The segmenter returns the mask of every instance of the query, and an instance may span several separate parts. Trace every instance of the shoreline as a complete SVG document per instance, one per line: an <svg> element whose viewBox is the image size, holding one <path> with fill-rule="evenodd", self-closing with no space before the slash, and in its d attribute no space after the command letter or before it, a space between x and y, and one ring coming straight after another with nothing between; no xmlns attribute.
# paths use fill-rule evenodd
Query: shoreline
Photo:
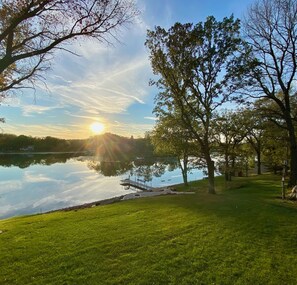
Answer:
<svg viewBox="0 0 297 285"><path fill-rule="evenodd" d="M194 194L197 192L180 192L172 190L169 188L163 188L165 189L161 189L158 191L141 191L133 193L130 193L123 195L110 198L82 204L63 208L49 211L40 214L47 214L55 212L60 212L77 211L81 209L92 208L94 207L107 205L124 201L129 200L141 198L151 197L165 195L177 195L190 194Z"/></svg>
<svg viewBox="0 0 297 285"><path fill-rule="evenodd" d="M54 210L52 210L39 214L47 214L55 212L63 211L65 212L72 211L76 211L81 209L90 208L98 206L101 206L110 204L122 201L121 199L126 195L120 195L122 196L118 196L106 199L100 200L95 201L78 205L72 206L67 207Z"/></svg>

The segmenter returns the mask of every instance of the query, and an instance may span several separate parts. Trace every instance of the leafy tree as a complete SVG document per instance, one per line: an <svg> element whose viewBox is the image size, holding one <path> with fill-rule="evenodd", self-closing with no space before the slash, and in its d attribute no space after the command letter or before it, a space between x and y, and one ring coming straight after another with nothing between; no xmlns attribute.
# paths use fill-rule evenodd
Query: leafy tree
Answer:
<svg viewBox="0 0 297 285"><path fill-rule="evenodd" d="M275 171L283 167L284 163L289 160L290 149L290 145L289 134L286 122L283 117L282 113L278 106L276 102L267 98L261 98L256 101L254 105L257 113L260 117L261 121L265 120L264 135L263 133L264 153L265 157L267 157L266 164L268 165ZM291 114L295 128L297 122L296 118L297 110L297 94L291 95L291 103L292 109ZM276 96L281 100L283 100L283 93L279 92Z"/></svg>
<svg viewBox="0 0 297 285"><path fill-rule="evenodd" d="M30 82L34 85L34 80L40 76L40 72L46 70L49 66L49 62L54 50L61 49L65 49L64 43L70 43L79 38L92 38L102 42L109 42L112 38L116 38L118 29L131 22L138 13L132 0L79 0L75 1L55 0L2 0L0 3L0 94L16 88L24 87L24 84Z"/></svg>
<svg viewBox="0 0 297 285"><path fill-rule="evenodd" d="M292 95L294 95L294 85L296 80L297 62L296 49L297 51L297 4L296 0L258 0L249 8L244 24L245 32L248 40L253 50L253 56L250 60L251 65L250 74L252 81L248 91L249 95L258 98L264 97L272 101L276 104L288 131L290 146L290 185L295 185L297 182L297 149L296 134L294 122L292 100ZM284 94L281 98L277 95L280 90Z"/></svg>
<svg viewBox="0 0 297 285"><path fill-rule="evenodd" d="M218 146L218 152L224 159L223 173L225 174L225 181L231 181L231 177L235 170L235 164L239 149L242 142L246 136L246 129L243 123L242 114L238 111L231 111L225 110L219 114L216 119L215 130L215 135Z"/></svg>
<svg viewBox="0 0 297 285"><path fill-rule="evenodd" d="M16 139L17 136L12 134L0 134L0 152L3 152L11 150L11 142Z"/></svg>
<svg viewBox="0 0 297 285"><path fill-rule="evenodd" d="M197 144L206 163L209 181L208 192L215 193L214 180L214 163L212 159L212 151L214 142L211 124L215 110L227 101L232 93L241 86L240 75L244 68L241 64L244 56L248 55L248 51L239 34L240 23L231 16L220 22L213 17L208 17L205 22L194 25L190 23L184 24L177 23L167 31L160 27L156 27L154 31L148 31L146 43L150 53L150 58L153 71L160 78L150 83L157 85L161 92L156 97L156 117L178 113L190 132L193 139Z"/></svg>
<svg viewBox="0 0 297 285"><path fill-rule="evenodd" d="M262 156L262 150L265 130L267 127L267 121L265 120L265 116L260 113L258 108L249 108L251 109L246 109L242 110L241 115L243 119L242 124L244 127L246 131L245 135L248 142L251 146L254 151L255 151L257 158L257 174L259 175L261 174Z"/></svg>
<svg viewBox="0 0 297 285"><path fill-rule="evenodd" d="M288 130L286 122L283 116L283 114L278 105L274 100L270 100L270 99L266 97L258 99L254 103L254 109L255 107L257 113L262 115L261 116L261 117L272 122L278 128L284 129L287 133L289 131ZM297 93L293 93L290 98L291 110L291 115L292 121L295 127L296 127L297 123ZM279 100L284 101L284 96L282 92L278 92L275 97L279 99Z"/></svg>
<svg viewBox="0 0 297 285"><path fill-rule="evenodd" d="M189 132L185 126L184 126L182 121L175 117L167 116L162 118L158 120L157 124L152 132L152 142L155 147L156 152L158 153L176 156L182 173L185 186L188 186L188 180L187 176L189 168L188 164L189 162L189 156L192 150L193 155L193 145L191 142L191 136Z"/></svg>
<svg viewBox="0 0 297 285"><path fill-rule="evenodd" d="M289 147L288 134L286 130L279 127L271 122L266 123L267 126L264 131L263 142L263 160L268 167L276 174L278 171L282 171L285 163L288 161L289 153Z"/></svg>

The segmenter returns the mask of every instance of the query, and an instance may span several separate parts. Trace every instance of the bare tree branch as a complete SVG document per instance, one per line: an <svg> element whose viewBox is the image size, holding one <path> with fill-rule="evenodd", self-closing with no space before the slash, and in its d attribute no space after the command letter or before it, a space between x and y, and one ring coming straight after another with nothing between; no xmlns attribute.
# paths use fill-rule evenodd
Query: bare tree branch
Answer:
<svg viewBox="0 0 297 285"><path fill-rule="evenodd" d="M29 1L21 0L3 0L0 4L0 92L7 92L12 89L24 87L27 82L33 83L38 77L39 73L48 68L49 58L57 48L69 51L62 45L83 37L93 38L101 42L110 42L112 38L117 40L117 31L129 24L131 24L139 13L135 5L134 0L79 0L75 1L57 0L33 0Z"/></svg>
<svg viewBox="0 0 297 285"><path fill-rule="evenodd" d="M253 69L250 75L253 79L249 89L253 96L263 96L276 103L282 116L282 118L286 125L289 135L291 158L290 166L291 170L290 177L290 184L294 186L297 182L297 145L295 127L294 122L295 118L292 114L293 98L296 79L297 65L297 56L296 52L297 44L297 4L296 0L258 0L251 5L244 22L246 36L253 50L253 53L259 64ZM280 90L282 94L281 100L277 95ZM277 120L273 120L277 125L281 126Z"/></svg>

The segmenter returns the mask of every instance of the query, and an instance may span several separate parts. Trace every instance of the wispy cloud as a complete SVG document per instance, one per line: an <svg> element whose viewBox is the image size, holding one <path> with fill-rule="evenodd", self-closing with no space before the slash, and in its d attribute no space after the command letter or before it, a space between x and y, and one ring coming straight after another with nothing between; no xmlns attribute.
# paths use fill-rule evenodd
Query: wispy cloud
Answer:
<svg viewBox="0 0 297 285"><path fill-rule="evenodd" d="M105 120L104 118L97 115L96 116L96 111L95 113L91 111L84 111L81 113L72 113L69 111L65 111L65 114L71 117L77 118L80 119L85 119L92 122L97 121L99 121L104 122Z"/></svg>
<svg viewBox="0 0 297 285"><path fill-rule="evenodd" d="M0 181L0 197L1 199L1 195L22 189L22 182L18 180L8 180L4 181Z"/></svg>
<svg viewBox="0 0 297 285"><path fill-rule="evenodd" d="M150 117L146 116L148 117L144 117L144 119L156 121L158 119L155 117Z"/></svg>
<svg viewBox="0 0 297 285"><path fill-rule="evenodd" d="M79 62L80 67L77 71L68 70L67 74L59 75L66 80L69 84L58 84L56 81L47 83L53 95L63 106L72 105L89 112L91 111L95 114L103 114L101 113L114 114L125 113L130 105L134 103L145 104L145 98L148 94L147 89L148 81L150 77L150 69L146 55L141 55L132 60L128 57L121 62L116 62L112 64L100 65L94 65L89 62L89 64L84 61ZM81 69L85 70L83 74L77 74Z"/></svg>
<svg viewBox="0 0 297 285"><path fill-rule="evenodd" d="M37 83L35 91L27 92L19 101L15 100L14 106L19 108L23 117L22 121L8 119L3 131L18 134L25 134L42 137L47 136L70 138L85 138L91 135L88 125L93 121L100 120L106 125L106 131L127 135L141 135L152 126L144 123L144 114L135 114L132 110L139 104L143 105L141 110L145 110L145 105L151 101L148 83L152 75L150 64L144 45L145 37L148 26L140 16L136 24L127 29L123 29L119 37L119 42L115 42L113 46L103 44L93 40L87 40L70 46L71 50L80 56L60 51L55 56L51 70L46 73L46 84ZM117 125L112 121L124 119ZM133 126L129 125L132 120ZM140 4L143 0L138 0Z"/></svg>
<svg viewBox="0 0 297 285"><path fill-rule="evenodd" d="M55 80L57 84L62 84L60 85L65 84L67 85L73 82L71 80L67 80L62 77L63 76L56 75L52 75L52 81L53 81Z"/></svg>
<svg viewBox="0 0 297 285"><path fill-rule="evenodd" d="M22 105L21 108L23 116L30 117L28 116L32 116L35 114L43 114L50 111L57 109L61 109L63 107L59 106L49 106L31 105Z"/></svg>
<svg viewBox="0 0 297 285"><path fill-rule="evenodd" d="M57 180L44 175L45 174L38 174L31 172L26 172L24 173L24 177L23 179L25 183L32 183L49 182L56 182Z"/></svg>
<svg viewBox="0 0 297 285"><path fill-rule="evenodd" d="M126 136L129 135L133 135L141 137L148 131L151 131L154 125L155 124L147 124L139 123L141 124L133 123L129 123L129 124L128 128L126 125L119 122L114 122L113 124L112 122L110 127L116 133L120 135Z"/></svg>

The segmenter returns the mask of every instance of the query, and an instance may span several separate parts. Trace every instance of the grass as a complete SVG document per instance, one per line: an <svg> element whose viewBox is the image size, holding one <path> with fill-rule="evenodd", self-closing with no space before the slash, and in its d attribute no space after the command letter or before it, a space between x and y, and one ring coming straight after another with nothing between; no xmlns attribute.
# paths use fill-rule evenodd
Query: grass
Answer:
<svg viewBox="0 0 297 285"><path fill-rule="evenodd" d="M280 194L280 177L264 175L247 178L238 178L227 184L219 177L217 181L219 191L217 195L206 195L206 181L193 182L190 187L191 191L196 190L197 194L153 197L127 201L109 205L75 211L63 212L14 218L0 221L0 228L3 232L0 236L0 284L76 284L245 284L297 284L297 260L296 256L297 242L297 205L291 202L284 202L277 198Z"/></svg>

